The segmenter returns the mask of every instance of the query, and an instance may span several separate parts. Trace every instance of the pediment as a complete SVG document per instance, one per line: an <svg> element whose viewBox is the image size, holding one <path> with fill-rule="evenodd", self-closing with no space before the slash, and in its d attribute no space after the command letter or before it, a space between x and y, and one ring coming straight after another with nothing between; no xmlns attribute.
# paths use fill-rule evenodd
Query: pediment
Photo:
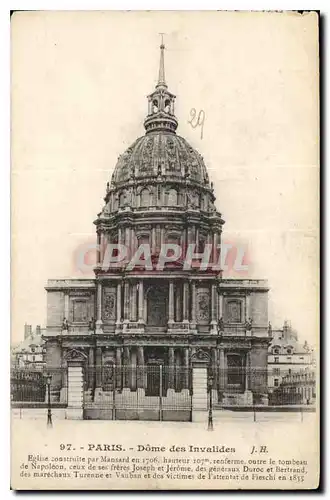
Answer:
<svg viewBox="0 0 330 500"><path fill-rule="evenodd" d="M79 350L75 349L71 349L65 354L64 358L68 361L83 362L87 359L87 355L83 352Z"/></svg>
<svg viewBox="0 0 330 500"><path fill-rule="evenodd" d="M210 362L210 358L209 353L202 349L198 349L191 357L191 361L197 363L208 363Z"/></svg>

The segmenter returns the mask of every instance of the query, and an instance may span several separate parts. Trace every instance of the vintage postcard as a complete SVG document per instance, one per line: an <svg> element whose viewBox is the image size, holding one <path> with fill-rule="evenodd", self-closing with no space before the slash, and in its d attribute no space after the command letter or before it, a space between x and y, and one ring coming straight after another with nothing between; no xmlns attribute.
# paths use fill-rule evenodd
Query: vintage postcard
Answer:
<svg viewBox="0 0 330 500"><path fill-rule="evenodd" d="M11 476L11 487L16 490L98 489L103 490L154 490L317 489L319 484L319 90L319 20L316 12L78 11L20 11L11 17L12 183Z"/></svg>

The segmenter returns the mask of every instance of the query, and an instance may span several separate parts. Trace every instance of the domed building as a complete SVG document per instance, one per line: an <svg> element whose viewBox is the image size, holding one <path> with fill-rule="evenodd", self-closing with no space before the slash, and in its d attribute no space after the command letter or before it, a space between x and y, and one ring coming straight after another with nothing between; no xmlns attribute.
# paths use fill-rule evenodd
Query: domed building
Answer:
<svg viewBox="0 0 330 500"><path fill-rule="evenodd" d="M107 410L117 404L123 418L140 418L152 404L153 398L159 398L170 415L190 404L192 391L191 360L196 354L207 360L212 377L215 402L223 406L267 402L267 351L270 340L267 306L267 282L259 280L222 279L220 265L221 235L224 221L215 206L215 195L203 158L187 141L176 133L178 121L175 115L175 96L168 90L164 68L164 44L161 44L159 78L155 89L148 97L147 115L144 122L145 134L139 138L119 157L111 178L107 184L104 205L95 222L97 234L97 260L94 280L48 280L47 363L49 367L63 370L52 379L53 399L65 397L67 382L66 368L68 361L80 360L84 367L84 414L89 418L110 418Z"/></svg>

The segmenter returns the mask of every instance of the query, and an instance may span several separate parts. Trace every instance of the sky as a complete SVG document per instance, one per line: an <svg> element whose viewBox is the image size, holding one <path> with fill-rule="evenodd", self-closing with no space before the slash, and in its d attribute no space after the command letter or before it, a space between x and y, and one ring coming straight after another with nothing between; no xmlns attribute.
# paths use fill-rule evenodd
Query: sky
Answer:
<svg viewBox="0 0 330 500"><path fill-rule="evenodd" d="M177 132L202 154L215 190L217 207L225 220L223 241L248 247L249 277L269 279L269 318L274 327L281 326L286 318L299 333L300 339L318 344L319 274L319 222L318 61L317 16L313 14L275 13L186 12L18 12L12 18L12 278L12 340L16 342L23 337L24 323L46 325L46 283L49 278L87 277L77 267L77 251L95 240L94 220L102 207L106 184L110 179L118 157L144 132L143 121L147 112L147 94L153 90L158 76L160 32L164 32L166 77L169 89L177 96L176 113L179 123ZM200 127L191 127L191 109L205 113L203 136Z"/></svg>

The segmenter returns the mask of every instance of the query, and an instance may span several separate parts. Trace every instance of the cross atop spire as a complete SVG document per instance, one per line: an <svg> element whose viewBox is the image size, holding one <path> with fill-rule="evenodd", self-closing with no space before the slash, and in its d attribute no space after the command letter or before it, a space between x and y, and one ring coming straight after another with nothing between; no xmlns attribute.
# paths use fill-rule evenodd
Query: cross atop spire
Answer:
<svg viewBox="0 0 330 500"><path fill-rule="evenodd" d="M167 88L165 77L164 57L164 51L165 47L164 43L163 36L165 33L160 33L161 37L161 42L160 49L161 51L160 56L160 60L159 73L158 82L156 86L156 88L161 86Z"/></svg>

